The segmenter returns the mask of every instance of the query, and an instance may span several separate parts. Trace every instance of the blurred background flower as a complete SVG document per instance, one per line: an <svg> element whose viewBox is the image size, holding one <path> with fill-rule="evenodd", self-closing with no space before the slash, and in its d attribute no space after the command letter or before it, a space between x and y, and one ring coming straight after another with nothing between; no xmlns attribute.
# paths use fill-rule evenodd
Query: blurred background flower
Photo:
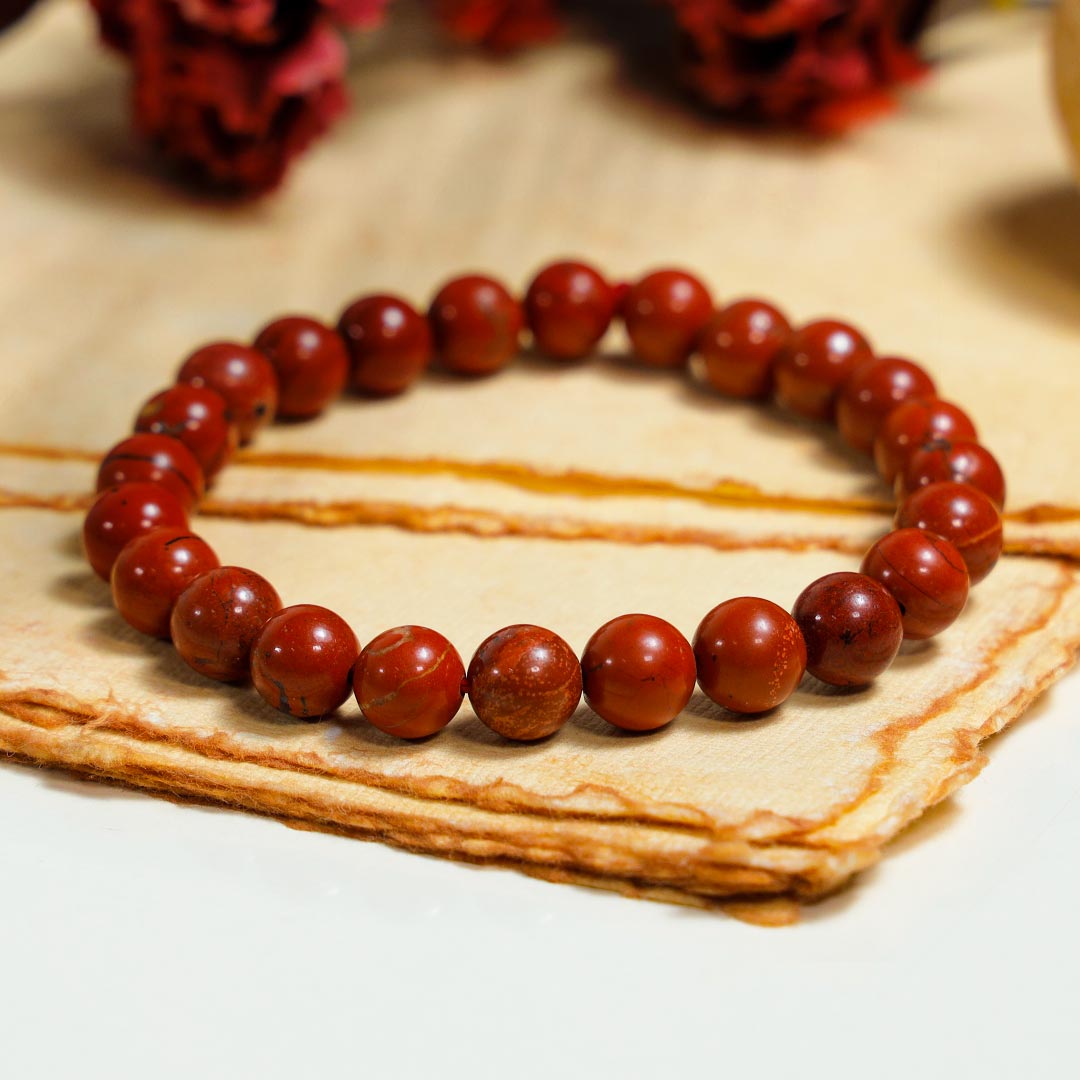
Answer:
<svg viewBox="0 0 1080 1080"><path fill-rule="evenodd" d="M936 0L669 0L682 34L686 81L705 103L720 110L770 122L799 125L826 133L842 131L863 119L893 107L892 87L920 75L925 70L915 48Z"/></svg>
<svg viewBox="0 0 1080 1080"><path fill-rule="evenodd" d="M503 54L556 39L567 22L580 22L615 45L634 8L652 11L657 37L647 45L658 56L674 58L666 76L673 85L681 83L713 116L764 125L792 127L831 137L896 107L895 89L927 72L917 46L937 0L420 0L451 41ZM290 165L346 108L347 31L373 30L394 11L392 0L91 0L104 41L129 59L133 81L132 106L135 129L158 147L184 174L230 192L254 196L281 182ZM15 22L35 0L0 0L0 28Z"/></svg>
<svg viewBox="0 0 1080 1080"><path fill-rule="evenodd" d="M375 26L383 15L383 0L120 0L91 0L98 14L103 40L129 56L133 73L133 115L136 129L188 173L235 192L258 193L278 185L289 165L347 107L344 80L348 54L339 28Z"/></svg>
<svg viewBox="0 0 1080 1080"><path fill-rule="evenodd" d="M562 24L555 0L434 0L434 14L451 36L462 42L482 44L497 51L511 50L548 40L559 34Z"/></svg>

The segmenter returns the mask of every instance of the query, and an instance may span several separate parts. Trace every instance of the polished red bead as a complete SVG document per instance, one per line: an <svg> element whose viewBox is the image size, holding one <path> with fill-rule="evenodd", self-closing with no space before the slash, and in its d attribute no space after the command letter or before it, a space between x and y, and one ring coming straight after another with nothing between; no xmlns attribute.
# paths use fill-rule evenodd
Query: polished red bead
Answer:
<svg viewBox="0 0 1080 1080"><path fill-rule="evenodd" d="M129 541L156 528L165 526L188 529L187 515L181 502L168 490L155 484L143 482L130 482L107 489L99 495L88 511L83 526L83 545L90 564L99 577L108 581L116 558Z"/></svg>
<svg viewBox="0 0 1080 1080"><path fill-rule="evenodd" d="M587 644L581 660L584 695L590 707L602 718L617 727L632 731L650 731L666 725L685 708L694 690L696 675L693 651L688 641L674 626L664 620L650 615L630 614L610 620L594 633Z"/></svg>
<svg viewBox="0 0 1080 1080"><path fill-rule="evenodd" d="M774 394L777 404L797 414L811 419L827 420L832 418L837 397L844 382L862 365L874 357L865 337L850 325L833 320L820 320L805 325L794 332L777 358L773 368Z"/></svg>
<svg viewBox="0 0 1080 1080"><path fill-rule="evenodd" d="M977 584L989 574L1001 554L1003 541L1001 516L996 506L982 491L963 483L944 481L922 487L906 498L900 507L896 519L896 527L923 529L948 539L959 551L967 567L971 585Z"/></svg>
<svg viewBox="0 0 1080 1080"><path fill-rule="evenodd" d="M616 294L612 286L593 268L582 262L556 262L543 268L530 283L524 302L526 319L538 351L546 356L563 360L579 359L593 352L609 328L615 310Z"/></svg>
<svg viewBox="0 0 1080 1080"><path fill-rule="evenodd" d="M307 719L317 719L334 711L348 698L351 688L351 673L359 651L357 639L348 624L334 612L316 605L296 605L283 609L268 620L259 634L251 650L251 673L256 690L272 706L295 717Z"/></svg>
<svg viewBox="0 0 1080 1080"><path fill-rule="evenodd" d="M861 565L861 572L887 587L900 607L904 638L919 640L936 635L953 623L965 606L969 589L969 575L961 554L951 542L940 536L915 528L902 528L889 533L870 548Z"/></svg>
<svg viewBox="0 0 1080 1080"><path fill-rule="evenodd" d="M864 363L843 383L836 404L836 421L841 436L856 450L868 453L872 451L875 439L887 415L898 405L911 398L933 396L937 392L933 380L922 367L906 359L895 357L885 357Z"/></svg>
<svg viewBox="0 0 1080 1080"><path fill-rule="evenodd" d="M682 270L665 269L652 272L631 286L622 299L621 311L635 356L645 365L663 368L677 367L687 362L702 329L714 312L710 292L698 278Z"/></svg>
<svg viewBox="0 0 1080 1080"><path fill-rule="evenodd" d="M582 693L581 667L575 654L563 639L549 630L534 625L511 625L488 637L478 648L469 665L467 679L470 702L479 719L492 730L508 739L535 740L549 735L560 729L575 711Z"/></svg>
<svg viewBox="0 0 1080 1080"><path fill-rule="evenodd" d="M171 614L178 597L199 575L218 566L220 560L205 541L182 528L163 527L155 529L130 541L120 552L111 571L111 585L114 604L122 617L135 629L150 636L168 638Z"/></svg>
<svg viewBox="0 0 1080 1080"><path fill-rule="evenodd" d="M377 396L389 396L403 392L425 371L432 359L433 343L429 322L408 302L395 296L381 294L362 297L344 309L337 328L347 346L351 359L350 386L357 392Z"/></svg>
<svg viewBox="0 0 1080 1080"><path fill-rule="evenodd" d="M965 412L954 404L934 397L909 399L889 412L878 431L873 448L875 463L879 473L888 484L893 484L896 478L905 468L911 456L930 442L937 440L976 440L977 435L974 425Z"/></svg>
<svg viewBox="0 0 1080 1080"><path fill-rule="evenodd" d="M196 578L178 597L170 618L170 634L179 655L196 672L219 681L233 682L244 680L249 676L252 648L265 623L283 607L278 593L266 579L248 569L228 566L212 569Z"/></svg>
<svg viewBox="0 0 1080 1080"><path fill-rule="evenodd" d="M278 381L278 416L291 419L306 419L316 416L341 395L346 385L349 373L349 356L344 342L338 333L315 319L299 316L287 316L273 321L261 330L255 340L255 346L266 355L275 370Z"/></svg>
<svg viewBox="0 0 1080 1080"><path fill-rule="evenodd" d="M986 494L1000 509L1004 504L1006 488L1004 475L996 459L985 447L971 440L936 440L925 445L910 456L904 469L898 478L898 492L902 498L927 485L943 481L952 481L969 484Z"/></svg>
<svg viewBox="0 0 1080 1080"><path fill-rule="evenodd" d="M521 304L497 281L481 275L466 275L447 282L438 292L431 303L429 316L437 354L443 366L451 372L468 375L486 375L502 369L518 352L524 320Z"/></svg>
<svg viewBox="0 0 1080 1080"><path fill-rule="evenodd" d="M757 399L767 397L772 387L772 370L774 362L791 335L791 327L785 316L775 307L759 299L744 299L732 303L716 312L699 332L697 348L703 362L703 374L708 385L725 395L741 399Z"/></svg>
<svg viewBox="0 0 1080 1080"><path fill-rule="evenodd" d="M426 627L410 625L385 631L372 640L360 653L353 672L353 691L364 717L381 731L402 738L413 739L429 736L445 727L459 710L464 697L465 669L459 653L444 636Z"/></svg>
<svg viewBox="0 0 1080 1080"><path fill-rule="evenodd" d="M186 511L190 511L203 497L205 489L203 472L195 457L185 445L171 436L154 434L136 434L123 440L110 449L103 459L98 471L96 488L98 492L117 485L136 481L156 484L176 496Z"/></svg>
<svg viewBox="0 0 1080 1080"><path fill-rule="evenodd" d="M136 432L166 435L177 439L190 450L198 462L208 483L228 463L237 448L239 436L236 426L231 422L224 399L212 389L184 384L177 384L151 397L138 413L135 424Z"/></svg>
<svg viewBox="0 0 1080 1080"><path fill-rule="evenodd" d="M721 603L707 614L697 629L693 645L698 681L703 692L716 703L732 711L745 714L761 713L777 706L788 698L802 679L807 663L806 643L794 618L773 602L757 597L739 597Z"/></svg>
<svg viewBox="0 0 1080 1080"><path fill-rule="evenodd" d="M903 639L902 617L898 604L889 591L879 582L860 573L836 572L817 579L800 594L792 612L806 643L808 671L823 682L839 686L866 686L889 667Z"/></svg>
<svg viewBox="0 0 1080 1080"><path fill-rule="evenodd" d="M278 387L276 371L264 354L253 346L232 342L215 342L197 349L182 363L176 381L199 387L206 387L217 392L225 402L230 417L237 427L241 444L248 444L261 428L273 420L277 409Z"/></svg>

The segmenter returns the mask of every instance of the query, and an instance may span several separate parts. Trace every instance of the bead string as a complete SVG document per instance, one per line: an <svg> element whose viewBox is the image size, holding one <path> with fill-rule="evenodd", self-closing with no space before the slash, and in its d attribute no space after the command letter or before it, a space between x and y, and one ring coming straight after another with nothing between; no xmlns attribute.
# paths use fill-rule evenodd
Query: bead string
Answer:
<svg viewBox="0 0 1080 1080"><path fill-rule="evenodd" d="M312 318L289 315L269 323L250 345L221 341L198 348L181 365L175 384L150 398L136 417L135 432L105 454L82 534L92 569L109 582L119 614L142 633L172 640L182 658L196 671L220 682L250 680L267 703L296 718L317 719L339 708L352 691L366 720L403 739L430 736L450 722L467 694L480 721L508 739L531 740L550 735L564 725L582 698L611 725L639 732L662 727L683 711L697 683L711 700L735 713L760 714L784 702L807 672L833 686L866 686L890 665L904 639L924 639L942 631L962 612L970 587L990 572L1001 552L1005 478L963 409L937 397L934 382L922 367L902 358L875 355L864 335L847 323L822 319L794 329L781 310L759 299L742 299L717 308L702 281L682 270L657 270L629 286L615 286L583 262L558 262L541 269L520 301L491 277L458 276L439 289L425 317L396 295L366 295L345 308L335 330ZM789 612L763 598L738 596L706 613L692 643L663 618L633 613L610 620L591 637L580 659L560 636L540 626L516 625L497 630L480 645L467 668L449 640L428 627L402 626L381 633L361 650L353 630L333 611L314 605L285 606L269 582L249 569L221 566L210 546L189 531L188 516L235 450L274 418L312 419L347 388L372 397L403 393L433 361L461 376L488 376L510 363L527 328L537 352L569 363L593 353L616 318L622 320L636 360L647 367L692 370L713 391L744 400L773 399L791 414L836 424L846 442L872 459L900 500L894 529L869 549L858 572L835 572L810 583Z"/></svg>

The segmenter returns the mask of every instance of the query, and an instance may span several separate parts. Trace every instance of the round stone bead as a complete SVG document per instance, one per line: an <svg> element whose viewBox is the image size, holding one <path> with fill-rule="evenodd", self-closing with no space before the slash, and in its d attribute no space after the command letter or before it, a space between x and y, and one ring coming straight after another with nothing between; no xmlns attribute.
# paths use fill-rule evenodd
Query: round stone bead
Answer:
<svg viewBox="0 0 1080 1080"><path fill-rule="evenodd" d="M698 335L697 348L703 362L704 377L709 386L727 396L746 400L767 398L772 386L772 366L791 335L791 327L785 316L775 307L759 299L743 299L716 311Z"/></svg>
<svg viewBox="0 0 1080 1080"><path fill-rule="evenodd" d="M861 333L847 324L833 320L820 320L805 325L794 332L777 358L773 368L774 396L779 405L799 415L816 420L827 420L833 417L836 399L842 385L861 366L873 358L869 343Z"/></svg>
<svg viewBox="0 0 1080 1080"><path fill-rule="evenodd" d="M184 361L177 375L177 382L210 389L217 392L225 402L228 414L237 427L241 444L250 443L259 430L274 419L277 407L278 387L275 370L264 354L253 346L232 342L214 342L197 349Z"/></svg>
<svg viewBox="0 0 1080 1080"><path fill-rule="evenodd" d="M692 352L699 334L713 313L712 299L705 285L696 277L682 270L665 269L651 272L629 288L622 301L621 311L635 356L645 365L661 368L675 368L685 363Z"/></svg>
<svg viewBox="0 0 1080 1080"><path fill-rule="evenodd" d="M522 307L499 282L481 275L466 275L449 281L438 291L430 306L429 319L434 337L436 352L443 366L451 372L466 375L486 375L502 369L518 352L524 321Z"/></svg>
<svg viewBox="0 0 1080 1080"><path fill-rule="evenodd" d="M911 398L935 396L936 390L934 382L922 367L906 359L895 357L884 357L863 364L843 383L836 404L836 421L840 433L847 443L860 452L871 453L878 432L886 417L896 406Z"/></svg>
<svg viewBox="0 0 1080 1080"><path fill-rule="evenodd" d="M915 528L903 528L889 533L870 548L861 565L861 572L887 587L900 607L904 638L919 640L936 635L953 623L965 606L969 589L969 575L961 554L952 543L940 536Z"/></svg>
<svg viewBox="0 0 1080 1080"><path fill-rule="evenodd" d="M162 391L150 398L136 416L135 431L170 436L184 444L196 458L208 483L230 460L238 444L238 430L230 419L224 399L215 390L181 383Z"/></svg>
<svg viewBox="0 0 1080 1080"><path fill-rule="evenodd" d="M290 419L308 419L317 415L340 396L346 385L349 373L349 356L344 342L337 332L314 319L301 316L286 316L273 321L261 330L255 340L255 346L267 357L274 369L278 380L278 416Z"/></svg>
<svg viewBox="0 0 1080 1080"><path fill-rule="evenodd" d="M890 411L881 425L875 439L873 451L877 470L886 483L891 485L905 468L911 456L930 442L938 440L977 440L977 434L973 423L963 410L950 402L931 397L910 399Z"/></svg>
<svg viewBox="0 0 1080 1080"><path fill-rule="evenodd" d="M707 614L697 629L693 645L698 681L703 692L716 703L732 711L744 714L761 713L780 705L799 685L807 665L807 649L801 632L794 618L776 604L760 597L739 597L721 603Z"/></svg>
<svg viewBox="0 0 1080 1080"><path fill-rule="evenodd" d="M610 326L616 304L616 290L594 269L582 262L556 262L542 269L529 285L524 302L526 319L539 353L561 360L581 359L594 351Z"/></svg>
<svg viewBox="0 0 1080 1080"><path fill-rule="evenodd" d="M481 721L493 731L509 739L529 741L546 737L561 728L577 708L582 692L582 673L577 657L564 640L549 630L536 625L510 625L491 635L478 648L469 665L467 683L471 705Z"/></svg>
<svg viewBox="0 0 1080 1080"><path fill-rule="evenodd" d="M283 607L278 593L266 579L250 570L229 566L210 570L196 578L180 595L173 609L170 622L171 637L180 656L195 672L219 681L232 682L244 680L249 676L252 648L265 623Z"/></svg>
<svg viewBox="0 0 1080 1080"><path fill-rule="evenodd" d="M163 527L188 528L187 515L181 502L167 490L155 484L143 482L130 482L107 489L99 495L87 513L83 527L83 544L89 563L98 576L108 581L117 556L130 541L156 528Z"/></svg>
<svg viewBox="0 0 1080 1080"><path fill-rule="evenodd" d="M351 672L360 649L354 632L341 617L324 607L303 604L284 608L265 623L251 650L251 675L257 691L272 706L297 718L318 719L336 710L348 697L351 689Z"/></svg>
<svg viewBox="0 0 1080 1080"><path fill-rule="evenodd" d="M888 668L897 653L903 637L902 617L898 604L889 591L879 582L860 573L836 572L817 579L800 594L793 609L793 615L806 643L808 671L823 682L838 686L856 687L867 685Z"/></svg>
<svg viewBox="0 0 1080 1080"><path fill-rule="evenodd" d="M170 617L178 597L199 575L220 565L217 556L205 541L182 528L156 528L130 541L120 552L111 571L111 585L114 604L120 614L133 628L147 635L167 639L170 635Z"/></svg>
<svg viewBox="0 0 1080 1080"><path fill-rule="evenodd" d="M202 499L205 489L203 472L195 457L185 445L171 436L155 434L136 434L118 442L103 458L97 477L96 489L99 493L107 488L130 482L142 482L154 484L172 493L188 512Z"/></svg>
<svg viewBox="0 0 1080 1080"><path fill-rule="evenodd" d="M950 541L960 553L968 570L971 585L977 584L989 574L1001 554L1003 542L1001 515L996 506L982 491L963 483L944 481L922 487L906 498L900 507L895 522L897 529L916 528L926 530Z"/></svg>
<svg viewBox="0 0 1080 1080"><path fill-rule="evenodd" d="M613 619L598 629L589 640L581 660L584 694L588 704L603 719L620 728L631 731L651 731L666 725L685 708L694 690L696 674L693 652L688 641L674 626L662 619L650 615L630 614Z"/></svg>
<svg viewBox="0 0 1080 1080"><path fill-rule="evenodd" d="M405 391L425 370L431 361L433 346L429 322L406 301L396 296L380 294L362 297L344 309L337 328L348 348L352 363L350 383L353 391L374 396L391 396Z"/></svg>
<svg viewBox="0 0 1080 1080"><path fill-rule="evenodd" d="M1004 475L996 459L986 448L971 440L934 440L911 455L898 479L898 492L902 498L927 485L943 481L951 481L968 484L983 492L1000 508L1004 505L1006 488Z"/></svg>
<svg viewBox="0 0 1080 1080"><path fill-rule="evenodd" d="M464 698L465 670L460 654L444 636L426 627L409 625L382 632L362 650L353 671L353 691L364 717L382 732L402 738L412 739L430 736L445 727L457 713Z"/></svg>

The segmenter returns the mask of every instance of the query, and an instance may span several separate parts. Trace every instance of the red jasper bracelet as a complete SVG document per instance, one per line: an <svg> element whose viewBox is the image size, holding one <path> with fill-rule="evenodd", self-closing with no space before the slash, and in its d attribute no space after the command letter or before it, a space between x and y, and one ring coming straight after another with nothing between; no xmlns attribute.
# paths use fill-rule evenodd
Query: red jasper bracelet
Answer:
<svg viewBox="0 0 1080 1080"><path fill-rule="evenodd" d="M499 283L482 275L456 278L437 292L426 318L395 295L364 296L346 308L336 329L297 315L274 320L249 345L221 342L201 347L182 363L176 384L152 397L137 415L134 434L111 449L100 464L97 498L84 520L84 546L93 569L110 583L118 612L141 633L172 640L185 662L209 679L251 680L266 702L293 716L313 720L336 710L352 690L368 722L403 739L430 736L451 721L467 692L477 716L492 730L510 739L534 740L559 730L584 698L601 717L624 730L647 731L666 725L686 707L696 684L716 703L739 714L772 710L793 692L806 672L836 686L866 686L889 666L904 639L926 639L951 625L965 605L969 587L987 575L1001 554L1004 478L963 410L938 398L931 376L910 360L875 356L863 335L843 322L817 320L796 330L773 305L751 298L716 309L704 284L683 270L661 270L620 288L581 262L561 262L542 269L520 303ZM251 570L221 566L208 544L188 531L188 516L234 451L274 418L313 418L346 389L371 396L403 393L434 360L462 377L493 374L513 359L526 326L539 353L574 361L594 351L616 317L622 317L636 360L650 367L693 370L715 391L745 400L769 398L799 417L835 421L846 442L872 458L901 500L894 529L870 548L858 572L834 572L808 585L789 613L766 599L739 596L709 611L691 643L664 619L636 613L611 620L593 634L580 660L558 634L534 625L500 629L480 645L467 668L445 636L421 626L385 630L361 650L352 629L335 612L313 605L284 606L271 584Z"/></svg>

